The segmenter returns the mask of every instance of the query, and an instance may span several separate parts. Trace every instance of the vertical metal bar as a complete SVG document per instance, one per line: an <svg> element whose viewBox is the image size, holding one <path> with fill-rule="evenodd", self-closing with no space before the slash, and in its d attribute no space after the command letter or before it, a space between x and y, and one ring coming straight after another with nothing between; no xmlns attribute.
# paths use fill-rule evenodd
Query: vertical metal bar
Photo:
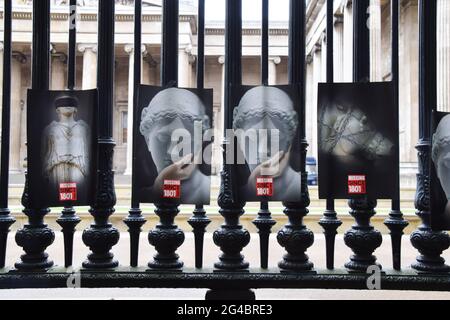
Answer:
<svg viewBox="0 0 450 320"><path fill-rule="evenodd" d="M202 268L203 264L203 254L204 234L206 231L206 227L210 224L210 220L206 215L206 211L203 205L196 205L194 212L188 221L188 223L192 226L195 239L195 264L196 268ZM198 25L197 44L198 49L197 62L197 89L203 89L204 87L205 53L205 0L198 0Z"/></svg>
<svg viewBox="0 0 450 320"><path fill-rule="evenodd" d="M14 265L19 270L44 270L53 266L53 261L49 260L45 249L53 243L55 236L53 231L44 224L44 217L51 211L47 208L30 208L28 201L28 180L26 175L25 187L22 199L22 203L25 208L22 212L28 216L29 222L21 229L17 231L15 239L18 245L24 249L25 253L21 256L21 260ZM49 89L50 53L50 0L41 0L39 1L33 1L33 21L32 66L32 89L45 91Z"/></svg>
<svg viewBox="0 0 450 320"><path fill-rule="evenodd" d="M64 245L65 267L69 267L72 265L73 255L73 239L76 225L78 225L81 220L76 214L76 212L74 208L70 206L65 206L61 215L56 221L62 228L64 240ZM76 66L76 39L77 9L76 0L71 0L69 8L69 39L68 62L68 69L67 76L68 90L74 90L76 82L75 70Z"/></svg>
<svg viewBox="0 0 450 320"><path fill-rule="evenodd" d="M96 199L90 210L95 222L83 232L83 241L92 251L83 263L83 267L87 269L104 269L118 267L118 262L110 251L113 246L119 242L120 232L109 223L109 217L115 212L116 196L114 186L114 173L112 169L115 143L112 136L114 97L114 86L115 56L114 49L115 27L115 2L108 0L99 0L98 9L98 49L97 84L99 97L98 136L98 181Z"/></svg>
<svg viewBox="0 0 450 320"><path fill-rule="evenodd" d="M77 38L76 40L77 34L77 0L70 0L69 15L69 39L68 62L68 90L74 90L76 83L76 48Z"/></svg>
<svg viewBox="0 0 450 320"><path fill-rule="evenodd" d="M334 270L334 259L335 239L337 232L337 228L343 223L337 218L337 214L335 210L335 204L334 199L329 198L326 202L326 210L319 223L323 227L326 243L326 261L327 269ZM326 15L326 68L326 78L327 83L334 83L334 0L327 0L326 4L327 8Z"/></svg>
<svg viewBox="0 0 450 320"><path fill-rule="evenodd" d="M260 262L261 268L266 269L268 268L268 262L269 240L271 229L276 222L271 217L271 213L269 209L269 203L267 199L260 202L260 209L256 218L253 222L258 230L260 242ZM262 14L261 37L261 81L262 85L267 86L269 82L268 66L269 60L269 0L262 0Z"/></svg>
<svg viewBox="0 0 450 320"><path fill-rule="evenodd" d="M11 35L12 31L12 0L5 0L4 5L4 34L3 49L4 53L3 64L2 114L1 145L0 192L0 269L4 268L5 262L8 235L10 226L15 222L15 218L12 217L8 208L9 167L10 131L11 99L11 67L12 45Z"/></svg>
<svg viewBox="0 0 450 320"><path fill-rule="evenodd" d="M289 44L289 84L296 84L300 86L300 112L299 119L301 166L301 201L298 203L282 203L285 207L284 213L288 216L289 222L279 232L277 237L279 244L285 248L287 252L283 259L278 265L282 270L291 271L312 271L313 265L306 253L307 249L314 243L314 233L306 227L303 222L304 217L308 214L308 208L310 201L307 182L306 163L306 156L308 144L306 140L305 118L306 92L306 33L306 0L290 0Z"/></svg>
<svg viewBox="0 0 450 320"><path fill-rule="evenodd" d="M262 15L261 38L261 81L264 86L268 85L268 81L269 76L268 72L269 52L269 0L262 0Z"/></svg>
<svg viewBox="0 0 450 320"><path fill-rule="evenodd" d="M132 149L133 157L132 161L133 165L132 176L132 185L131 208L129 211L129 215L123 220L129 229L128 229L130 236L130 266L137 267L138 263L139 247L139 240L142 226L144 225L146 221L142 214L139 201L134 187L137 175L134 169L136 161L134 154L136 147L136 139L138 132L137 126L135 126L133 120L133 128L128 128L133 130L133 137L132 142L127 142L132 144ZM133 101L133 115L127 115L134 117L138 106L138 92L141 81L142 54L141 50L142 44L142 0L135 0L134 7L134 52Z"/></svg>
<svg viewBox="0 0 450 320"><path fill-rule="evenodd" d="M175 251L183 244L185 237L183 231L176 226L174 222L175 218L179 212L178 206L170 203L159 203L155 204L156 208L155 212L160 219L160 223L154 229L150 231L148 237L149 243L155 247L157 252L153 260L147 264L151 269L176 270L183 268L183 263L179 258ZM177 86L178 80L178 56L179 36L178 32L179 28L179 4L178 0L163 0L162 42L161 57L162 55L161 76L163 86Z"/></svg>
<svg viewBox="0 0 450 320"><path fill-rule="evenodd" d="M162 86L178 86L178 51L179 19L178 15L179 11L179 2L174 0L163 0L162 40L161 57L161 80Z"/></svg>
<svg viewBox="0 0 450 320"><path fill-rule="evenodd" d="M419 168L419 172L417 176L417 187L415 204L416 208L416 214L421 218L422 224L412 233L410 238L412 244L420 253L416 260L412 265L413 269L423 272L430 272L437 273L450 271L450 266L446 265L444 258L441 257L442 252L450 247L450 238L447 232L440 232L431 230L430 193L429 187L430 179L431 137L431 132L430 128L432 111L437 109L437 0L419 0L419 76L419 141L416 147L418 151Z"/></svg>
<svg viewBox="0 0 450 320"><path fill-rule="evenodd" d="M224 116L225 120L224 124L223 157L223 170L221 173L221 184L218 202L220 208L219 212L224 218L225 222L219 229L214 232L214 243L221 248L222 253L219 257L219 261L214 264L215 268L219 270L232 271L243 270L248 269L249 265L241 254L242 249L250 243L250 235L248 231L243 228L239 221L240 216L244 213L245 202L242 201L237 193L235 178L235 169L234 165L227 162L230 157L230 153L235 155L235 145L231 140L235 138L227 134L228 130L232 129L233 113L233 106L231 95L233 86L242 84L242 0L226 0L225 59L225 77ZM233 237L233 241L229 240Z"/></svg>
<svg viewBox="0 0 450 320"><path fill-rule="evenodd" d="M404 228L407 228L408 222L403 217L400 206L400 190L398 190L392 201L392 207L388 217L384 223L390 229L392 247L393 267L396 271L401 269L401 241ZM391 34L392 48L391 65L392 83L394 87L395 95L395 102L396 106L399 106L399 11L399 7L400 5L399 0L391 0ZM400 188L400 174L397 177L397 184ZM397 145L399 145L399 139L397 135Z"/></svg>
<svg viewBox="0 0 450 320"><path fill-rule="evenodd" d="M377 204L377 200L367 199L350 199L349 204L351 209L350 213L355 219L355 224L345 233L344 238L345 242L352 250L355 254L350 257L350 261L344 265L349 271L365 272L369 266L377 265L382 268L377 262L377 258L373 253L382 243L382 234L370 224L370 219L375 213L375 208ZM353 2L354 53L353 60L353 74L354 82L370 82L370 33L367 24L369 17L369 8L370 0L359 0ZM364 238L364 246L361 246L360 240Z"/></svg>

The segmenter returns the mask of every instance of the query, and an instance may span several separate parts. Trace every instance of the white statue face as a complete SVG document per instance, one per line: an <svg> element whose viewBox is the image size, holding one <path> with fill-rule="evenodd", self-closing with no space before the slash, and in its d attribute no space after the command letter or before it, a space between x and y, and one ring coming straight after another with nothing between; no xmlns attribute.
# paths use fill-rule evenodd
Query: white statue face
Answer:
<svg viewBox="0 0 450 320"><path fill-rule="evenodd" d="M172 141L172 134L175 130L184 129L193 137L194 135L194 123L191 124L183 122L179 117L174 119L165 119L159 122L157 125L153 126L152 130L148 131L148 136L145 137L154 162L157 168L158 172L160 172L165 168L173 164L173 159L182 157L187 155L172 156L173 154L179 152L177 148L179 141ZM193 144L191 149L193 151Z"/></svg>
<svg viewBox="0 0 450 320"><path fill-rule="evenodd" d="M66 117L70 117L76 114L76 108L74 107L67 106L65 107L60 107L56 109L57 113L62 115Z"/></svg>
<svg viewBox="0 0 450 320"><path fill-rule="evenodd" d="M240 128L245 132L250 132L253 134L248 134L248 139L245 144L245 158L249 167L252 171L259 165L275 156L280 151L288 151L291 143L290 139L283 138L283 126L278 119L274 119L266 115L256 123L251 121L245 122L244 128ZM250 144L256 145L256 151L252 149Z"/></svg>

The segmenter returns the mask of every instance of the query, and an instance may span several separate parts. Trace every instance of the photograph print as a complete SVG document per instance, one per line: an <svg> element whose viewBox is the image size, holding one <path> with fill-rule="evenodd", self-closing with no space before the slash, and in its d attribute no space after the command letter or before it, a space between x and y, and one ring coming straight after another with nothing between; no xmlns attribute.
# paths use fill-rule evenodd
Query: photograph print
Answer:
<svg viewBox="0 0 450 320"><path fill-rule="evenodd" d="M430 192L431 214L431 225L434 230L450 230L450 113L440 112L433 111L432 120L432 148L431 152L430 179Z"/></svg>
<svg viewBox="0 0 450 320"><path fill-rule="evenodd" d="M398 144L399 135L398 118L398 107L395 102L393 85L389 82L377 83L336 83L330 84L320 83L318 93L318 145L319 179L319 198L324 199L350 199L355 198L390 199L395 198L399 195L398 174L399 161Z"/></svg>
<svg viewBox="0 0 450 320"><path fill-rule="evenodd" d="M29 196L30 205L35 208L74 206L85 206L93 204L96 180L97 148L97 111L98 99L97 90L77 91L48 91L28 90L27 126L28 174L30 191Z"/></svg>
<svg viewBox="0 0 450 320"><path fill-rule="evenodd" d="M136 147L133 154L134 160L134 191L140 203L158 203L208 205L210 200L212 142L212 116L213 94L212 89L186 89L173 87L169 88L141 85L139 89L139 102L134 118L134 137L136 141Z"/></svg>
<svg viewBox="0 0 450 320"><path fill-rule="evenodd" d="M233 127L236 145L236 179L240 189L241 200L250 202L265 201L278 201L295 202L301 200L301 168L299 132L300 128L299 105L301 88L297 85L288 85L284 86L238 86L232 87L232 96L234 108L233 117Z"/></svg>

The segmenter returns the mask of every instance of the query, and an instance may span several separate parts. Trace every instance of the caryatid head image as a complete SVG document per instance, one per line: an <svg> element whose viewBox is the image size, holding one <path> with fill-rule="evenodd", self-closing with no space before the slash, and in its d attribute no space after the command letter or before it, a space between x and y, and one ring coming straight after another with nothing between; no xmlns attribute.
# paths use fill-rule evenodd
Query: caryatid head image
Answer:
<svg viewBox="0 0 450 320"><path fill-rule="evenodd" d="M241 99L238 106L234 109L233 126L241 150L251 173L247 183L248 192L255 192L257 177L268 177L273 178L274 198L282 194L286 201L297 198L300 193L301 179L301 174L290 167L290 158L291 148L298 131L298 115L294 107L294 103L289 95L281 89L274 87L260 86L248 90ZM244 135L245 139L239 138L240 133Z"/></svg>
<svg viewBox="0 0 450 320"><path fill-rule="evenodd" d="M75 183L79 185L85 182L86 177L90 171L90 144L91 140L90 135L90 127L82 120L77 120L78 101L75 97L69 96L61 96L55 100L54 105L58 120L51 123L44 130L42 147L43 175L53 186L57 187L62 183Z"/></svg>
<svg viewBox="0 0 450 320"><path fill-rule="evenodd" d="M155 197L161 198L163 193L163 185L165 180L178 180L181 184L181 195L180 199L182 203L199 204L209 202L210 178L201 172L198 164L202 163L203 159L202 141L194 141L196 127L200 126L202 138L205 131L210 128L210 120L206 112L205 106L199 97L189 90L177 88L170 88L159 92L142 112L140 126L140 132L144 138L158 172L158 176L153 184L152 191ZM179 141L179 135L174 139L175 133L185 132L183 139L188 139L191 148L180 149L181 142L185 145L186 141Z"/></svg>
<svg viewBox="0 0 450 320"><path fill-rule="evenodd" d="M446 214L450 215L450 147L450 115L446 115L446 116L442 118L438 125L435 133L433 137L432 152L432 158L436 171L437 176L446 195L448 202L446 210ZM447 218L450 219L450 216Z"/></svg>
<svg viewBox="0 0 450 320"><path fill-rule="evenodd" d="M361 156L366 160L372 161L377 159L382 156L390 156L393 152L394 144L390 140L375 129L367 115L359 108L351 103L339 99L333 104L323 108L319 117L319 147L321 151L332 155L346 157Z"/></svg>

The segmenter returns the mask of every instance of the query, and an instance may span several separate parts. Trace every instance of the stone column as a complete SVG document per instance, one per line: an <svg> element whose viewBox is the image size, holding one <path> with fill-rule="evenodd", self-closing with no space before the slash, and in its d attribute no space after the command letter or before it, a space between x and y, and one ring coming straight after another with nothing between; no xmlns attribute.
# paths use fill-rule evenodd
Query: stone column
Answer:
<svg viewBox="0 0 450 320"><path fill-rule="evenodd" d="M344 80L343 74L344 58L344 41L343 43L344 37L343 18L343 14L335 15L334 26L334 78L335 82L340 82Z"/></svg>
<svg viewBox="0 0 450 320"><path fill-rule="evenodd" d="M97 44L79 44L78 49L83 55L83 65L82 86L82 90L97 88Z"/></svg>
<svg viewBox="0 0 450 320"><path fill-rule="evenodd" d="M52 56L51 63L51 89L54 90L62 90L66 89L66 69L67 63L66 56L61 54L57 54Z"/></svg>
<svg viewBox="0 0 450 320"><path fill-rule="evenodd" d="M181 87L190 87L190 82L192 70L190 63L190 59L189 55L190 51L190 47L187 47L179 50L178 63L178 86Z"/></svg>
<svg viewBox="0 0 450 320"><path fill-rule="evenodd" d="M417 0L413 0L403 2L401 12L402 17L400 27L400 54L400 82L399 95L400 99L399 103L400 111L400 156L401 162L417 163L417 153L415 146L419 138L418 129L419 122L418 115L418 94L419 88L418 79L419 51L416 49L419 47L418 24L418 4ZM415 175L411 171L410 175L414 179Z"/></svg>
<svg viewBox="0 0 450 320"><path fill-rule="evenodd" d="M278 66L281 62L281 58L278 56L274 57L269 58L269 67L268 67L269 75L268 82L269 80L269 85L276 85L277 83L277 64Z"/></svg>
<svg viewBox="0 0 450 320"><path fill-rule="evenodd" d="M380 0L371 0L369 11L370 13L369 23L370 29L370 64L371 62L370 71L370 75L371 81L382 81L382 70L381 47L381 5Z"/></svg>
<svg viewBox="0 0 450 320"><path fill-rule="evenodd" d="M314 109L318 108L317 107L317 100L315 103L314 98L315 98L313 94L317 83L314 82L314 66L313 61L314 49L306 58L306 90L307 94L306 97L306 113L308 121L305 122L306 137L307 141L312 143L313 137L316 133L314 131L312 121L309 121L311 115L313 115ZM310 147L308 151L308 156L313 156L312 151Z"/></svg>
<svg viewBox="0 0 450 320"><path fill-rule="evenodd" d="M132 152L133 130L133 109L134 104L133 100L134 92L134 45L125 45L124 49L127 54L128 52L129 58L128 86L128 98L127 121L127 147L126 168L124 174L127 175L132 175ZM141 83L143 74L142 70L143 66L142 56L146 54L146 49L144 45L142 45L141 50Z"/></svg>
<svg viewBox="0 0 450 320"><path fill-rule="evenodd" d="M440 111L450 112L450 39L450 0L437 0L437 31L438 35L437 44L438 48L437 57L437 67L438 73L437 77L438 91L438 107Z"/></svg>
<svg viewBox="0 0 450 320"><path fill-rule="evenodd" d="M21 55L13 55L14 59L12 59L11 71L12 75L11 80L11 120L10 143L10 173L20 173L21 171L20 151L21 145L21 123L22 105L21 101L22 85L22 65L27 60Z"/></svg>
<svg viewBox="0 0 450 320"><path fill-rule="evenodd" d="M222 167L223 159L221 149L225 119L224 105L225 101L225 56L220 56L218 59L218 63L222 66L221 77L221 99L220 108L216 117L217 122L215 128L215 152L213 162L216 167L216 172L220 172Z"/></svg>
<svg viewBox="0 0 450 320"><path fill-rule="evenodd" d="M320 54L320 61L321 65L320 70L320 77L315 80L319 81L316 83L322 82L326 82L327 72L327 44L326 33L324 32L321 37L320 44L320 49L321 47Z"/></svg>
<svg viewBox="0 0 450 320"><path fill-rule="evenodd" d="M344 47L343 55L344 59L343 60L343 80L346 82L353 82L353 21L352 4L352 0L348 0L344 6L343 15L343 49Z"/></svg>

